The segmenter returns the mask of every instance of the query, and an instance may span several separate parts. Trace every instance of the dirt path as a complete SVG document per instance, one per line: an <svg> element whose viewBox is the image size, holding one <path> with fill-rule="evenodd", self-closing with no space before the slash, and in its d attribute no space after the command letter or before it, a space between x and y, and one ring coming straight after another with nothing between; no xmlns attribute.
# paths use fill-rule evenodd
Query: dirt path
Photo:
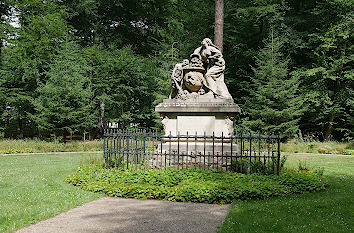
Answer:
<svg viewBox="0 0 354 233"><path fill-rule="evenodd" d="M104 197L75 208L51 218L34 224L16 231L18 233L55 233L59 232L64 233L92 233L96 232L103 233L109 232L136 233L168 233L193 233L191 232L199 233L216 232L218 227L222 224L229 210L229 205L217 205L194 203L179 203L167 201L155 200L144 200Z"/></svg>

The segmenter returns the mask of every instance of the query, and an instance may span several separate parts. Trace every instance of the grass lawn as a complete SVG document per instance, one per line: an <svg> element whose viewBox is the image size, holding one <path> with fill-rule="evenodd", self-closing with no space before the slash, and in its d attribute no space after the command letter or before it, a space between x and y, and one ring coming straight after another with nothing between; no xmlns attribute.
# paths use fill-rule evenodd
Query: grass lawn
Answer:
<svg viewBox="0 0 354 233"><path fill-rule="evenodd" d="M23 153L29 153L52 152L59 152L92 151L103 151L103 140L79 141L71 141L65 144L57 141L55 142L49 142L37 139L0 139L0 154Z"/></svg>
<svg viewBox="0 0 354 233"><path fill-rule="evenodd" d="M288 157L287 166L297 167L299 159L309 167L323 167L325 172L330 178L332 184L326 191L257 201L235 201L226 220L221 228L221 232L348 232L353 232L354 228L353 208L354 172L354 157L348 157L325 155L307 155L295 154ZM0 232L9 232L27 225L52 216L76 206L100 197L102 194L84 191L64 182L64 178L75 170L81 164L91 159L101 159L101 154L80 153L82 154L65 154L6 156L0 156Z"/></svg>
<svg viewBox="0 0 354 233"><path fill-rule="evenodd" d="M349 157L326 155L309 155L293 154L288 156L287 166L292 167L297 167L300 160L305 166L316 168L320 167L324 168L324 172L330 179L331 185L327 190L315 193L311 193L271 199L266 200L248 201L235 201L232 205L229 213L224 223L221 228L220 232L314 232L354 232L354 157Z"/></svg>
<svg viewBox="0 0 354 233"><path fill-rule="evenodd" d="M83 153L81 154L60 154L40 155L0 156L0 232L11 232L14 230L38 221L52 216L74 207L102 196L102 194L84 191L64 182L64 178L75 170L79 166L86 161L103 156L100 154L93 154Z"/></svg>

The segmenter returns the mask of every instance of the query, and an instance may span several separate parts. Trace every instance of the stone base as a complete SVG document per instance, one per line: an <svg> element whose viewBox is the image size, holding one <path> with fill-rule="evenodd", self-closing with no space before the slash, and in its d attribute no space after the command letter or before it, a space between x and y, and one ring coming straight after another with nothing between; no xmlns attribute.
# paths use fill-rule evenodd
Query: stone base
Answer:
<svg viewBox="0 0 354 233"><path fill-rule="evenodd" d="M218 142L218 143L207 142L199 141L190 141L187 145L187 141L182 141L184 142L166 142L161 145L158 146L158 153L167 154L192 154L196 155L221 154L228 155L237 153L239 150L238 145L234 144L232 144L232 149L230 141L226 141L223 143Z"/></svg>
<svg viewBox="0 0 354 233"><path fill-rule="evenodd" d="M167 136L171 134L173 136L199 135L199 136L203 135L212 136L213 134L218 137L224 136L225 137L231 136L233 132L233 120L235 115L240 112L240 108L230 99L215 99L209 102L201 102L197 100L193 102L181 102L180 100L172 99L167 99L156 107L155 111L159 112L162 119L162 123L164 127L165 135Z"/></svg>
<svg viewBox="0 0 354 233"><path fill-rule="evenodd" d="M227 170L231 170L231 160L236 158L240 153L238 145L234 144L231 147L231 143L226 144L222 143L214 143L195 142L191 143L183 142L168 142L158 146L158 150L154 152L154 154L148 163L149 167L158 168L160 169L165 167L182 168L192 167L209 168L215 168Z"/></svg>
<svg viewBox="0 0 354 233"><path fill-rule="evenodd" d="M212 95L195 95L186 100L174 99L169 99L165 100L155 108L155 111L160 113L165 134L163 144L159 145L158 149L149 161L149 167L163 168L164 167L174 167L178 168L185 167L192 167L215 168L229 170L231 167L231 154L234 158L240 153L237 144L231 144L230 137L233 133L233 120L236 114L240 112L240 108L234 103L232 99L217 99Z"/></svg>
<svg viewBox="0 0 354 233"><path fill-rule="evenodd" d="M231 170L232 162L232 158L234 162L238 153L234 153L232 157L228 154L229 155L213 154L209 153L205 155L203 154L194 154L192 153L188 155L182 153L178 156L176 152L171 154L156 154L152 156L152 157L148 162L148 166L151 168L156 168L160 169L169 167L178 169L179 168L189 168L193 167L200 168L211 169L215 168L216 169Z"/></svg>

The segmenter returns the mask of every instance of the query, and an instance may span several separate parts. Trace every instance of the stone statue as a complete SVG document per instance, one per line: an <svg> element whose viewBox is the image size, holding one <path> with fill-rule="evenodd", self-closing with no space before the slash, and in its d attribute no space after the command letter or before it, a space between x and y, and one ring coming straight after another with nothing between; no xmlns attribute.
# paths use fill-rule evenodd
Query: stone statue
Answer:
<svg viewBox="0 0 354 233"><path fill-rule="evenodd" d="M234 118L240 113L240 109L231 96L224 82L225 61L221 52L208 38L204 38L200 46L193 51L188 60L186 59L175 65L171 76L172 88L169 98L164 100L155 107L155 111L159 113L163 127L165 137L163 143L159 145L158 152L164 154L161 160L172 158L171 164L178 164L179 160L174 160L175 157L170 154L183 153L187 156L185 161L190 162L195 161L195 155L199 153L204 155L213 154L225 154L238 153L238 146L229 139L221 142L218 140L212 143L204 137L196 137L191 141L185 140L186 136L204 136L227 137L233 135L234 125ZM217 165L222 163L218 160ZM178 139L181 135L182 140ZM192 147L189 143L193 143ZM207 159L210 157L203 157Z"/></svg>
<svg viewBox="0 0 354 233"><path fill-rule="evenodd" d="M191 60L184 60L183 63L176 64L171 77L172 79L172 89L169 99L180 99L184 100L198 96L208 96L209 100L211 95L215 99L232 99L232 98L224 82L225 61L221 52L212 42L209 38L204 38L200 47L194 50L190 57Z"/></svg>
<svg viewBox="0 0 354 233"><path fill-rule="evenodd" d="M189 65L189 61L186 59L181 63L176 64L174 68L171 76L172 86L171 92L169 97L170 99L177 98L183 98L184 94L183 87L182 89L183 81L183 68Z"/></svg>

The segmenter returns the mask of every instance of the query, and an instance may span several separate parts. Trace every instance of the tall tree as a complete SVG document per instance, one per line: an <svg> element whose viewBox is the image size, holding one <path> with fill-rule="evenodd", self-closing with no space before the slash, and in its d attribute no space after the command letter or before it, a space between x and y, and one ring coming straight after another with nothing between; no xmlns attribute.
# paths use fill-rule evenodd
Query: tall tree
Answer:
<svg viewBox="0 0 354 233"><path fill-rule="evenodd" d="M3 76L1 86L5 91L7 98L6 106L12 110L12 114L8 118L10 125L17 125L21 136L25 130L35 132L37 128L29 118L29 114L34 114L34 108L32 101L39 95L37 89L40 83L44 83L47 79L46 73L49 68L50 60L57 55L58 49L68 35L69 31L65 19L66 15L65 10L55 4L54 1L44 1L35 0L33 1L13 1L12 6L16 11L19 16L19 20L20 28L14 29L17 35L12 38L8 38L8 45L3 49L2 60L3 65L1 75Z"/></svg>
<svg viewBox="0 0 354 233"><path fill-rule="evenodd" d="M224 17L224 0L215 0L215 17L214 36L214 42L221 52L223 51L223 35Z"/></svg>
<svg viewBox="0 0 354 233"><path fill-rule="evenodd" d="M3 81L4 83L4 78L2 74L1 75L2 65L2 52L3 46L6 40L7 36L6 31L7 33L8 23L7 17L9 14L10 6L8 0L5 0L0 2L0 137L2 137L3 136L4 122L6 107L6 97L4 88L2 86Z"/></svg>
<svg viewBox="0 0 354 233"><path fill-rule="evenodd" d="M301 101L298 95L298 79L289 75L288 70L288 65L289 61L282 53L282 43L280 37L271 31L269 37L266 41L264 48L260 50L259 54L256 58L256 67L252 68L254 75L252 78L251 91L251 97L243 110L248 114L249 119L244 122L252 131L276 132L281 132L283 137L290 138L294 136L298 130L298 123L301 113Z"/></svg>
<svg viewBox="0 0 354 233"><path fill-rule="evenodd" d="M4 40L6 36L5 28L6 26L6 18L9 14L10 9L10 5L8 0L4 0L0 2L0 66L1 64L1 51L3 46Z"/></svg>
<svg viewBox="0 0 354 233"><path fill-rule="evenodd" d="M315 134L326 140L334 138L345 138L351 141L354 137L353 129L354 125L353 117L354 111L354 99L353 95L354 91L353 85L354 73L352 66L354 59L354 47L353 42L354 26L354 6L352 1L331 0L321 0L312 13L319 23L319 28L313 33L309 35L309 46L313 49L312 56L312 63L293 73L303 80L303 85L302 90L308 107L302 123L302 128L305 132Z"/></svg>
<svg viewBox="0 0 354 233"><path fill-rule="evenodd" d="M37 112L30 117L38 124L40 131L53 133L64 136L64 142L66 142L66 135L73 133L82 133L91 129L94 123L93 106L92 102L93 96L91 84L88 75L91 68L81 54L78 46L72 42L66 42L61 47L58 55L53 60L46 75L49 79L38 88L39 97L32 101Z"/></svg>
<svg viewBox="0 0 354 233"><path fill-rule="evenodd" d="M112 45L108 50L101 46L93 46L85 49L85 56L89 58L90 63L93 69L90 75L90 79L92 83L92 89L94 93L95 115L97 119L97 124L98 134L102 133L103 122L118 122L121 127L129 126L130 123L136 123L143 127L150 127L154 126L154 108L153 104L155 99L156 88L156 76L160 75L156 72L156 68L152 62L145 58L134 53L131 48L118 49Z"/></svg>

